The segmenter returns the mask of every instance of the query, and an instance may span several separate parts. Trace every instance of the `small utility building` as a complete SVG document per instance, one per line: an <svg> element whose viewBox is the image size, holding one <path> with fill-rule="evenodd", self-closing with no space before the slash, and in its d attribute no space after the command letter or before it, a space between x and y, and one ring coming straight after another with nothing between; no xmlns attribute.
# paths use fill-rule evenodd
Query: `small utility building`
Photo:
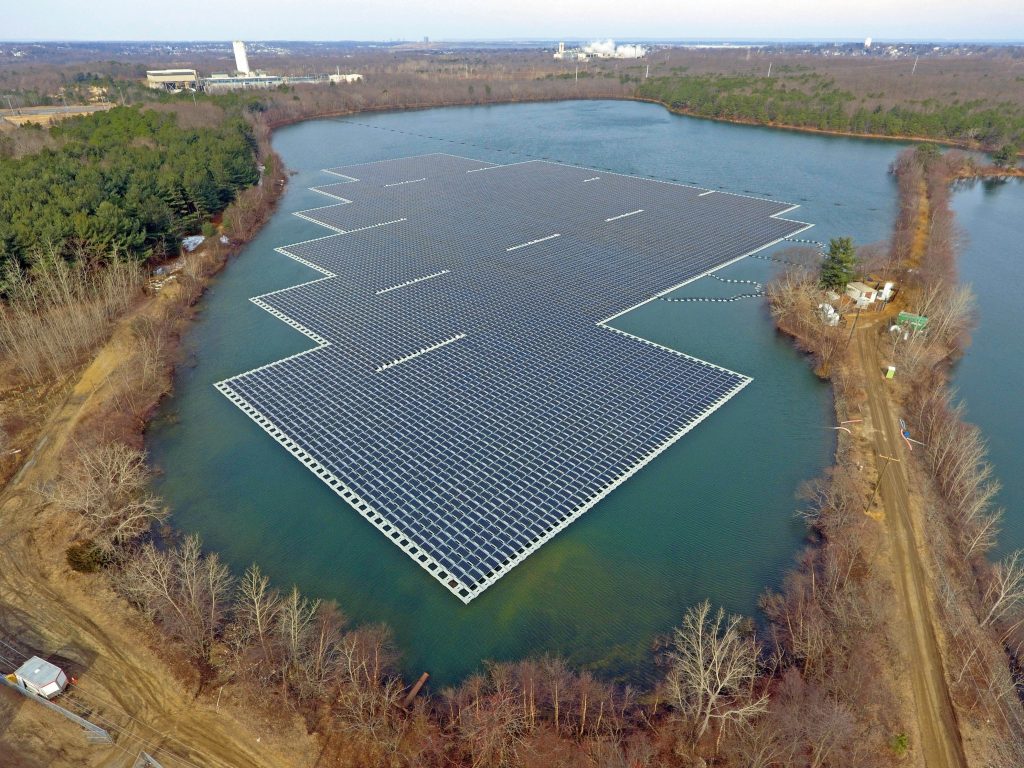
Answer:
<svg viewBox="0 0 1024 768"><path fill-rule="evenodd" d="M873 303L876 299L878 294L877 290L859 281L855 281L848 284L846 288L846 295L852 299L856 303L858 307L863 307Z"/></svg>
<svg viewBox="0 0 1024 768"><path fill-rule="evenodd" d="M14 674L19 684L29 691L47 699L52 699L63 691L69 682L65 672L55 665L40 658L33 656L17 669Z"/></svg>

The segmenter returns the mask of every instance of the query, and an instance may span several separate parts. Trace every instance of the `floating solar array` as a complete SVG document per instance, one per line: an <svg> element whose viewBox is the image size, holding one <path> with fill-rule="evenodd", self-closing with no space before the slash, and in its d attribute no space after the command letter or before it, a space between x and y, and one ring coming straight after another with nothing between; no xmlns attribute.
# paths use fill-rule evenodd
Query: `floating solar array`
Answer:
<svg viewBox="0 0 1024 768"><path fill-rule="evenodd" d="M323 274L318 279L258 297L252 301L315 340L317 347L218 383L218 388L339 495L466 604L748 384L746 377L608 326L615 317L810 226L779 217L793 205L541 161L498 166L444 153L331 169L342 181L315 188L336 202L297 214L336 233L278 250Z"/></svg>

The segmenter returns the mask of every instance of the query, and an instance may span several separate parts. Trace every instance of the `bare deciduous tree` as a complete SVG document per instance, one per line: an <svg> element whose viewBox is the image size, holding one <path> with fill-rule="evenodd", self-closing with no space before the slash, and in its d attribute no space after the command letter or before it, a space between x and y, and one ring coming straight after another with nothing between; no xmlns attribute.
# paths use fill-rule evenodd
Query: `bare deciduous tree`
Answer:
<svg viewBox="0 0 1024 768"><path fill-rule="evenodd" d="M989 609L981 624L985 626L1011 616L1024 605L1024 550L1017 550L1003 560L993 564L990 583L986 589L983 598L983 605Z"/></svg>
<svg viewBox="0 0 1024 768"><path fill-rule="evenodd" d="M793 750L782 743L779 734L773 724L746 723L737 730L736 736L726 745L727 755L733 763L744 768L772 768L792 764Z"/></svg>
<svg viewBox="0 0 1024 768"><path fill-rule="evenodd" d="M957 350L972 324L974 315L974 296L969 286L961 285L952 286L945 282L933 282L922 287L913 306L916 313L928 317L928 326L922 331L905 330L906 338L897 342L894 348L896 365L908 373L919 375L923 370L931 368Z"/></svg>
<svg viewBox="0 0 1024 768"><path fill-rule="evenodd" d="M669 647L665 654L668 667L664 683L666 693L675 710L688 726L690 737L695 744L707 732L712 720L724 728L727 723L743 723L767 710L767 696L756 694L755 687L758 671L759 646L756 642L741 633L741 617L727 616L721 608L714 613L709 602L703 601L686 612L682 625L673 631Z"/></svg>
<svg viewBox="0 0 1024 768"><path fill-rule="evenodd" d="M517 764L519 753L523 746L529 723L528 715L524 709L521 693L514 683L509 665L491 665L486 674L473 675L450 699L455 714L454 721L459 739L473 766L493 766L500 768Z"/></svg>
<svg viewBox="0 0 1024 768"><path fill-rule="evenodd" d="M147 543L127 564L119 578L121 589L137 605L157 620L169 635L181 642L191 658L201 665L208 665L213 645L223 626L231 593L232 579L226 567L215 553L203 555L199 538L192 534L180 546L164 551L159 550L151 543Z"/></svg>
<svg viewBox="0 0 1024 768"><path fill-rule="evenodd" d="M772 315L779 327L793 336L799 346L816 357L819 371L826 373L830 371L837 355L843 348L846 336L841 327L827 324L817 306L824 301L817 272L809 267L789 267L768 283L765 289Z"/></svg>
<svg viewBox="0 0 1024 768"><path fill-rule="evenodd" d="M390 753L396 749L404 732L405 721L397 715L403 692L401 682L390 670L393 656L389 630L380 626L370 626L351 631L344 636L339 649L340 656L337 664L339 688L336 704L336 720L340 727L367 742L374 744Z"/></svg>
<svg viewBox="0 0 1024 768"><path fill-rule="evenodd" d="M121 443L111 443L94 449L82 448L78 453L68 470L52 491L44 492L44 496L64 509L81 514L88 534L98 546L108 551L137 539L153 525L166 519L168 513L159 500L148 491L150 475L143 452Z"/></svg>
<svg viewBox="0 0 1024 768"><path fill-rule="evenodd" d="M253 564L246 570L238 584L233 607L233 620L230 626L228 638L237 664L246 672L264 680L270 680L278 673L278 639L277 630L281 612L281 595L269 586L269 578L262 573L258 565Z"/></svg>
<svg viewBox="0 0 1024 768"><path fill-rule="evenodd" d="M0 307L0 358L10 362L24 379L36 383L61 376L82 359L83 355L108 336L112 319L122 312L139 293L143 275L138 266L115 258L105 267L93 267L86 258L73 264L64 260L55 248L43 248L35 255L32 270L22 270L16 261L8 260L5 273L0 277L7 299Z"/></svg>
<svg viewBox="0 0 1024 768"><path fill-rule="evenodd" d="M277 626L282 655L283 682L296 685L301 677L304 663L307 643L313 628L316 615L320 605L320 600L310 600L302 596L297 587L293 587L281 602Z"/></svg>
<svg viewBox="0 0 1024 768"><path fill-rule="evenodd" d="M979 429L965 422L964 404L953 405L951 393L943 386L927 388L911 400L911 408L926 445L926 454L936 487L947 506L948 514L964 556L969 557L986 552L995 545L1002 514L993 504L1000 487L987 460L987 447Z"/></svg>
<svg viewBox="0 0 1024 768"><path fill-rule="evenodd" d="M337 679L337 675L343 660L343 643L342 630L345 620L335 602L319 603L317 611L307 636L299 673L298 687L301 700L312 701L325 697Z"/></svg>

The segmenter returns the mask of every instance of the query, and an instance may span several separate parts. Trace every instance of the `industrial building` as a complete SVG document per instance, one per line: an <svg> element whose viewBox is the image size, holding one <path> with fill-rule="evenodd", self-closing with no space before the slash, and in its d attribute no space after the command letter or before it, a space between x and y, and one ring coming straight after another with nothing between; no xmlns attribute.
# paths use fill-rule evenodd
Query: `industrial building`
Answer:
<svg viewBox="0 0 1024 768"><path fill-rule="evenodd" d="M146 72L146 83L149 88L176 92L184 90L196 90L199 86L199 79L196 69L164 69L162 70L150 70Z"/></svg>
<svg viewBox="0 0 1024 768"><path fill-rule="evenodd" d="M558 48L553 57L556 60L564 60L585 61L589 59L589 55L579 48L566 48L565 42L560 42Z"/></svg>
<svg viewBox="0 0 1024 768"><path fill-rule="evenodd" d="M584 61L594 58L606 59L610 58L619 59L636 59L646 57L647 50L644 46L636 44L616 45L614 41L610 39L605 41L596 41L577 48L567 49L564 42L560 42L557 50L554 54L554 60L569 60Z"/></svg>
<svg viewBox="0 0 1024 768"><path fill-rule="evenodd" d="M234 73L221 73L213 74L208 77L199 77L194 69L175 69L147 71L147 85L152 88L175 92L200 89L212 93L240 90L275 88L282 85L303 84L353 83L363 80L362 74L352 73L323 74L294 76L283 76L252 69L249 62L246 47L244 41L233 41L232 46L235 63Z"/></svg>
<svg viewBox="0 0 1024 768"><path fill-rule="evenodd" d="M213 74L207 78L202 79L203 89L209 92L250 89L262 89L276 87L284 83L284 78L277 75L269 75L264 72L252 70L249 64L245 43L241 41L233 41L232 45L235 62L235 73Z"/></svg>
<svg viewBox="0 0 1024 768"><path fill-rule="evenodd" d="M243 75L215 74L208 78L202 78L202 86L205 91L213 93L220 91L271 88L285 84L285 78L275 75L269 75L262 73L248 73Z"/></svg>

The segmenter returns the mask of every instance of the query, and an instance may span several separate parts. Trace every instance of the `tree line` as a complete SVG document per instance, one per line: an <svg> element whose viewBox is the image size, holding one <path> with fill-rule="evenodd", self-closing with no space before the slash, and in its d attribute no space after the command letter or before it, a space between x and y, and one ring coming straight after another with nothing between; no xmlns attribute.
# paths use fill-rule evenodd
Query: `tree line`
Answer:
<svg viewBox="0 0 1024 768"><path fill-rule="evenodd" d="M198 232L203 223L222 211L240 190L255 183L259 177L251 128L240 115L228 116L216 127L186 128L178 125L175 115L134 108L116 108L104 113L66 120L49 129L50 141L41 151L0 162L0 266L29 263L41 248L69 259L98 254L136 259L173 252L176 239Z"/></svg>
<svg viewBox="0 0 1024 768"><path fill-rule="evenodd" d="M676 110L700 116L778 124L832 131L893 136L909 136L978 144L991 148L1024 145L1024 109L1011 102L997 104L981 100L943 102L933 99L917 104L897 104L887 109L879 105L870 109L859 105L856 95L838 87L830 77L814 73L804 73L797 76L768 78L748 75L680 75L651 78L637 88L640 96L662 102Z"/></svg>

